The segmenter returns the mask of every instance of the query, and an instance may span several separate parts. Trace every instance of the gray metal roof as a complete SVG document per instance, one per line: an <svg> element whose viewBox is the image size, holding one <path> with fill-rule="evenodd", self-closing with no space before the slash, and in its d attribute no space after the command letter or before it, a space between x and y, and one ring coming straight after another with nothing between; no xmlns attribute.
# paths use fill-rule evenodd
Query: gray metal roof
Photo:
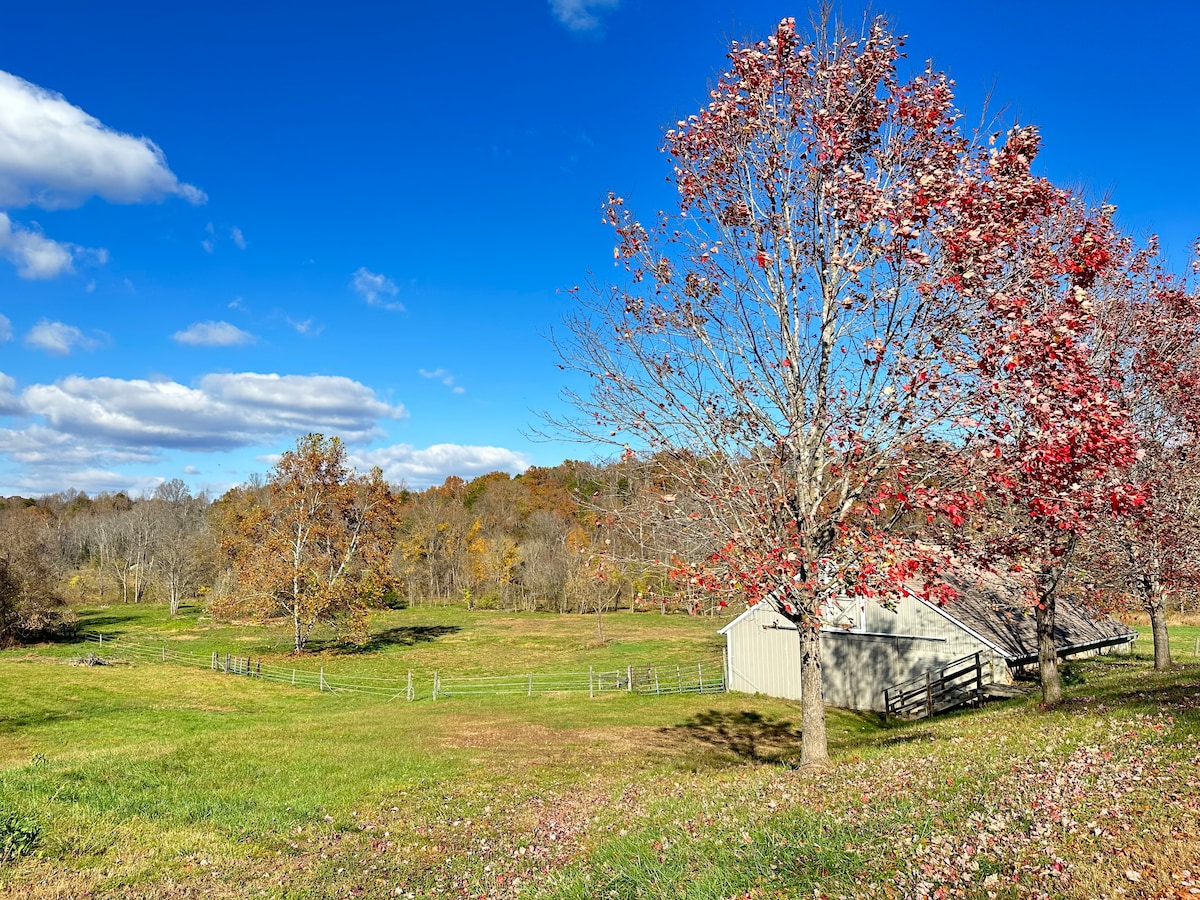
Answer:
<svg viewBox="0 0 1200 900"><path fill-rule="evenodd" d="M941 572L941 578L958 592L957 598L939 605L911 595L993 648L1010 662L1023 664L1037 659L1036 625L1034 611L1026 606L1014 582L993 573L985 573L967 565ZM1075 652L1135 640L1138 632L1110 616L1088 608L1068 594L1060 593L1056 600L1055 644L1060 650L1069 649ZM744 611L718 632L723 635L748 618L763 613L762 604L771 607L769 598Z"/></svg>
<svg viewBox="0 0 1200 900"><path fill-rule="evenodd" d="M1011 661L1037 659L1036 625L1034 611L1026 606L1012 584L997 577L965 572L943 572L941 577L958 592L958 597L938 606L939 611L966 627L993 645ZM1061 650L1069 648L1077 651L1134 640L1138 632L1112 617L1088 608L1068 594L1059 594L1056 599L1055 644Z"/></svg>

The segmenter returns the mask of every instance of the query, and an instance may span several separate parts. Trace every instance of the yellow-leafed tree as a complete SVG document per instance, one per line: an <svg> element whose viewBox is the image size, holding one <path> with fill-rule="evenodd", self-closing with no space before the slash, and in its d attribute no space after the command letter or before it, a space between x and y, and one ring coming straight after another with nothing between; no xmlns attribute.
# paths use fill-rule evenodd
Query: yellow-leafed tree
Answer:
<svg viewBox="0 0 1200 900"><path fill-rule="evenodd" d="M309 433L279 460L265 485L235 490L224 497L226 524L223 546L233 565L237 589L222 605L225 612L247 614L259 620L287 616L292 626L295 652L301 653L315 626L322 623L334 626L342 637L356 642L365 639L367 612L393 588L390 566L399 502L377 468L362 476L347 467L344 446L338 439Z"/></svg>

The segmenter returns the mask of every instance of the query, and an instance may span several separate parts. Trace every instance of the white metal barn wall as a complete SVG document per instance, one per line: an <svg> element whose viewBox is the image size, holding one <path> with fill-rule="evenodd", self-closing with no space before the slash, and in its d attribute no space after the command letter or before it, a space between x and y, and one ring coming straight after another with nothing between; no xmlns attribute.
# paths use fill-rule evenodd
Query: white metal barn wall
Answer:
<svg viewBox="0 0 1200 900"><path fill-rule="evenodd" d="M727 690L761 694L788 699L800 699L798 635L794 626L765 602L752 607L722 629L727 641Z"/></svg>
<svg viewBox="0 0 1200 900"><path fill-rule="evenodd" d="M995 658L997 679L1008 679L1008 669L994 649L934 609L916 599L905 596L892 611L871 603L864 608L860 627L853 630L827 628L822 631L823 700L830 705L854 709L883 709L883 689L976 652ZM722 630L727 640L727 689L791 699L800 699L798 635L795 626L765 602L749 609Z"/></svg>

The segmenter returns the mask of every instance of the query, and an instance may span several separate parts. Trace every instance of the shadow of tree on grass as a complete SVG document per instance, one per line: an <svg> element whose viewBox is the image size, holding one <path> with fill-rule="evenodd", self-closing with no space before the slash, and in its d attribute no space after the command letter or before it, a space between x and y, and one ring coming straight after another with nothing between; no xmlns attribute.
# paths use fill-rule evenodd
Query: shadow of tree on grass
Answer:
<svg viewBox="0 0 1200 900"><path fill-rule="evenodd" d="M660 728L659 733L671 743L694 743L748 761L790 764L792 760L799 757L801 746L801 731L786 720L772 718L753 711L729 712L710 710L696 715L679 725Z"/></svg>
<svg viewBox="0 0 1200 900"><path fill-rule="evenodd" d="M305 649L313 652L325 651L333 655L352 655L375 652L391 646L411 646L434 641L445 636L462 631L461 626L451 625L436 625L434 626L400 626L373 633L365 643L357 645L343 643L335 640L323 641L309 641Z"/></svg>

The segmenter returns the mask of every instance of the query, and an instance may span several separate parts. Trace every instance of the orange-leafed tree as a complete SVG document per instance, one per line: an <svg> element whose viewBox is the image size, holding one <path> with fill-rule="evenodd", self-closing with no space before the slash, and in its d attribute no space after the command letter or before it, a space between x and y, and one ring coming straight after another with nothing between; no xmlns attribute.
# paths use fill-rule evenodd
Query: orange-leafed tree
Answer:
<svg viewBox="0 0 1200 900"><path fill-rule="evenodd" d="M223 611L244 613L260 620L285 616L291 621L295 653L301 653L317 624L335 626L342 637L356 642L365 638L367 612L393 588L390 566L396 528L399 499L376 468L364 476L347 467L345 446L337 439L311 433L299 439L295 448L282 456L263 486L235 490L224 498L226 527L223 546L232 563L237 584L233 596L222 604Z"/></svg>

